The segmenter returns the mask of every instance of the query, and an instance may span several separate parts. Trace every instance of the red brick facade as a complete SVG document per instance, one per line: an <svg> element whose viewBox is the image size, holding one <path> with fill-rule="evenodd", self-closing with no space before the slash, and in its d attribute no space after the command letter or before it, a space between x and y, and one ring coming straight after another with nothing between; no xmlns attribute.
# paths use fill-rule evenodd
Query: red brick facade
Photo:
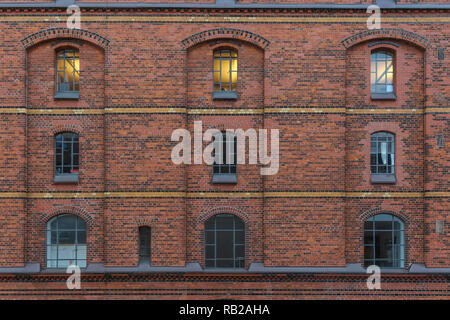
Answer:
<svg viewBox="0 0 450 320"><path fill-rule="evenodd" d="M170 298L376 298L449 298L450 239L449 144L450 139L449 6L432 7L441 1L397 1L397 5L413 5L382 10L381 30L367 30L365 6L373 1L342 0L331 3L363 7L326 7L330 1L315 1L325 7L301 7L310 1L240 0L228 9L214 7L214 1L190 1L192 7L156 7L157 0L140 1L148 7L87 7L82 4L96 1L76 1L81 7L81 30L66 29L67 8L47 5L52 1L27 1L41 6L8 7L1 4L23 1L0 0L0 212L0 293L2 298L68 297L73 298L112 298L110 289L119 289L117 297ZM279 129L279 171L275 175L261 176L260 165L238 165L238 184L211 184L212 168L206 164L176 165L171 162L172 132L181 127L193 132L194 121L201 121L204 129ZM381 291L370 291L365 287L366 275L323 270L364 264L363 224L366 219L381 212L398 216L405 224L405 269L384 275ZM82 277L82 291L65 290L66 274L46 268L46 223L63 212L80 216L87 224L87 271ZM209 217L222 213L238 215L246 224L245 270L238 274L210 273L204 267L204 223ZM380 131L395 133L396 184L373 184L370 178L370 134ZM66 131L78 133L80 141L79 183L63 184L53 183L55 134ZM225 47L238 51L238 100L213 100L213 49ZM80 50L80 96L77 100L54 99L56 50L68 47ZM373 100L370 93L370 53L379 47L395 53L395 100ZM198 263L202 269L194 273L150 272L133 274L132 270L138 266L138 227L151 226L151 267L180 267ZM106 274L89 273L89 265L101 265ZM252 272L251 264L263 266L272 273ZM128 270L126 276L106 270L122 267ZM444 220L444 232L437 233L436 223ZM38 266L38 270L21 275L30 265ZM437 146L437 135L442 135L444 146ZM262 4L274 4L272 8L257 7ZM301 5L283 8L276 4ZM186 4L176 0L164 3ZM414 274L415 265L423 270Z"/></svg>

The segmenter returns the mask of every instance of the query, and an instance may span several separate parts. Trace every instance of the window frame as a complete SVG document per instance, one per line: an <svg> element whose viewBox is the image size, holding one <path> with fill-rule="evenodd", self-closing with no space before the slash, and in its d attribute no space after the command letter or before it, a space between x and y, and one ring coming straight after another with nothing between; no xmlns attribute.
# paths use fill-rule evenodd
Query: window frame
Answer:
<svg viewBox="0 0 450 320"><path fill-rule="evenodd" d="M396 81L397 77L396 58L396 51L392 49L384 47L380 47L370 51L369 62L369 80L370 96L372 100L396 100L396 90L397 86ZM372 74L374 73L372 69L372 64L373 56L379 53L384 54L391 57L392 61L392 68L393 72L392 79L392 85L393 89L392 92L381 92L373 91L373 86L379 85L376 79L374 84L372 81ZM387 86L388 84L386 82L381 85ZM377 74L377 69L375 71L375 79ZM377 68L377 63L375 61L375 65ZM387 73L386 76L387 79Z"/></svg>
<svg viewBox="0 0 450 320"><path fill-rule="evenodd" d="M222 151L224 154L222 158L228 159L228 143L230 135L233 139L234 149L234 163L224 163L220 164L215 162L215 150L216 138L217 134L213 136L214 150L213 148L212 155L213 162L212 165L212 183L215 184L223 183L224 184L236 184L237 182L238 165L237 162L237 135L227 131L222 131L220 143L222 143ZM228 172L221 172L226 166ZM217 167L220 172L215 172ZM223 139L225 136L225 142Z"/></svg>
<svg viewBox="0 0 450 320"><path fill-rule="evenodd" d="M363 264L366 269L370 265L376 265L384 269L402 269L406 267L407 245L405 228L405 223L402 219L395 215L390 213L380 213L367 218L363 223ZM376 233L378 232L391 232L391 258L377 258ZM391 222L391 226L390 229L377 229L376 222ZM366 258L366 248L372 248L372 258ZM392 245L396 232L398 232L399 238L399 243L395 245ZM393 263L389 266L381 266L376 262L386 261ZM393 246L398 247L394 250L400 250L399 258L394 258L394 251ZM371 243L366 243L366 232L371 233ZM399 229L395 229L395 222L399 223L400 227ZM367 222L372 223L372 227L368 228L366 226ZM389 215L390 219L382 219ZM399 265L395 266L395 261L399 262Z"/></svg>
<svg viewBox="0 0 450 320"><path fill-rule="evenodd" d="M80 62L80 51L78 48L68 47L58 48L55 54L55 59L56 67L55 65L56 75L56 82L54 98L57 99L79 99L80 83L81 76L80 75L81 71ZM72 74L72 82L73 90L61 90L61 84L59 76L59 72L63 72L64 80L67 77L66 72L66 60L71 60L75 61L76 57L78 60L79 69L77 72L74 67ZM59 69L58 63L61 59L63 62L63 70ZM71 58L66 56L66 53L72 53L75 55ZM78 73L78 82L75 81L75 74ZM60 57L60 53L64 53L62 57ZM75 89L78 84L78 90ZM62 82L65 83L70 83L68 82Z"/></svg>
<svg viewBox="0 0 450 320"><path fill-rule="evenodd" d="M246 231L247 227L245 221L236 215L229 213L221 213L212 216L205 221L204 224L203 238L204 240L204 263L205 269L228 269L232 270L241 269L245 269L246 263L246 249L247 245L246 241L247 239ZM232 245L233 249L233 258L217 258L217 231L221 232L232 231L233 233L233 241ZM223 217L233 217L233 229L217 228L217 218ZM233 260L233 267L227 267L221 266L217 267L217 260ZM243 236L243 242L236 244L236 232L242 232ZM207 232L214 232L214 239L213 243L207 243ZM238 246L243 246L243 257L236 257L236 251ZM214 258L209 258L207 251L208 246L214 247ZM214 229L207 229L207 223L214 219ZM236 229L236 221L240 222L243 226L243 229ZM214 262L214 266L208 266L207 260L211 260ZM239 264L236 266L237 262Z"/></svg>
<svg viewBox="0 0 450 320"><path fill-rule="evenodd" d="M212 55L213 85L213 99L237 99L238 77L238 65L239 59L238 50L232 47L220 47L213 50ZM229 74L228 89L223 90L222 79L222 60L229 60ZM219 71L217 71L215 67L215 62L219 59ZM236 70L232 70L232 63L235 59L236 63ZM219 76L219 82L215 82L215 74L218 72ZM229 52L229 57L222 57L222 53ZM234 72L236 75L236 82L232 81ZM217 91L216 86L219 85L219 89ZM215 57L217 53L220 57ZM235 54L235 57L232 56Z"/></svg>
<svg viewBox="0 0 450 320"><path fill-rule="evenodd" d="M58 215L47 221L46 226L46 269L56 269L67 268L67 266L60 266L60 261L67 261L65 260L74 261L72 264L78 265L81 268L87 268L88 236L88 226L85 220L79 216L74 214L68 213L64 213ZM64 244L68 246L71 245L75 247L75 258L71 259L59 259L60 244L59 243L60 231L65 232L74 232L75 236L75 240L73 244ZM64 228L60 229L58 220L66 216L71 216L76 218L75 228ZM56 245L56 259L49 259L50 252L49 248ZM80 246L84 246L85 255L83 260L78 258L78 251ZM85 235L85 243L78 243L79 239L78 240L79 233L84 231ZM56 243L52 245L52 234L56 232ZM56 221L56 230L53 230L51 226L54 221ZM50 265L51 260L56 262L56 267ZM78 264L78 261L84 261L83 265ZM82 226L85 228L80 228L80 222L82 222Z"/></svg>
<svg viewBox="0 0 450 320"><path fill-rule="evenodd" d="M145 265L150 266L151 264L151 242L152 244L151 237L152 233L151 231L151 227L149 226L139 226L138 229L138 265ZM144 232L144 230L148 230L148 241L149 239L148 248L149 249L148 256L148 261L144 261L143 258L147 256L145 256L141 255L141 231Z"/></svg>
<svg viewBox="0 0 450 320"><path fill-rule="evenodd" d="M54 183L79 183L80 158L80 141L79 134L74 132L68 131L63 131L65 132L60 132L54 135ZM66 143L70 143L70 169L74 172L64 173L64 167L68 167L64 163L64 147ZM71 134L71 141L66 141L64 135L67 134ZM76 142L78 145L78 153L74 154L74 145ZM74 159L76 155L78 157L78 165L74 165ZM60 142L61 146L60 148L61 152L59 154L57 145ZM60 165L57 164L58 156L61 157L60 161ZM58 142L58 137L62 136L62 140ZM61 168L61 173L57 172L58 168ZM73 139L76 137L77 142ZM76 172L72 170L77 170Z"/></svg>
<svg viewBox="0 0 450 320"><path fill-rule="evenodd" d="M396 156L397 152L396 147L396 136L394 133L386 131L378 131L370 134L369 158L369 162L370 178L372 183L396 183ZM379 138L385 138L387 143L390 143L390 152L386 152L386 162L385 166L386 172L379 172L379 167L383 167L383 164L379 165L378 161L382 154L377 151L381 148L379 146L380 142ZM374 155L376 160L375 164L372 163L372 158ZM393 164L389 165L388 163L389 158ZM391 172L387 172L389 167L391 168ZM375 166L376 172L372 171ZM373 149L373 143L375 143L375 147Z"/></svg>

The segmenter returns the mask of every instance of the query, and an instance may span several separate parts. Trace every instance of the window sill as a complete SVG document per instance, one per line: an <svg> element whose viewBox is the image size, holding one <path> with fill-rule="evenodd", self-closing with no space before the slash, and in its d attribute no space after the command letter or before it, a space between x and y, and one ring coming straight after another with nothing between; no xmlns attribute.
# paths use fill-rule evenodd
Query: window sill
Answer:
<svg viewBox="0 0 450 320"><path fill-rule="evenodd" d="M214 91L213 94L213 100L236 100L238 97L237 91Z"/></svg>
<svg viewBox="0 0 450 320"><path fill-rule="evenodd" d="M236 184L237 182L237 175L235 174L213 174L212 181L213 184Z"/></svg>
<svg viewBox="0 0 450 320"><path fill-rule="evenodd" d="M397 98L395 94L396 93L372 93L371 95L371 99L374 100L396 100Z"/></svg>
<svg viewBox="0 0 450 320"><path fill-rule="evenodd" d="M79 92L56 92L54 96L54 99L79 99Z"/></svg>
<svg viewBox="0 0 450 320"><path fill-rule="evenodd" d="M77 174L68 174L66 175L60 175L54 176L54 183L73 183L75 184L79 182L79 175Z"/></svg>
<svg viewBox="0 0 450 320"><path fill-rule="evenodd" d="M371 183L381 183L392 184L396 183L396 178L394 174L372 174L371 177Z"/></svg>

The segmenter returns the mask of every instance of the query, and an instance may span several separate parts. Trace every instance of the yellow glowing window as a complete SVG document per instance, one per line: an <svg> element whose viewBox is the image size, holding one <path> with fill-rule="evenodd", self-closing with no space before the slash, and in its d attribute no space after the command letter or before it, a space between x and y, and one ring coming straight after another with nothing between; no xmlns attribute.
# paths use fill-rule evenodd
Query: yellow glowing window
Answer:
<svg viewBox="0 0 450 320"><path fill-rule="evenodd" d="M394 63L393 54L384 51L380 51L371 54L371 93L394 93Z"/></svg>
<svg viewBox="0 0 450 320"><path fill-rule="evenodd" d="M57 92L79 92L79 75L80 69L79 52L76 50L68 49L58 51L57 56Z"/></svg>
<svg viewBox="0 0 450 320"><path fill-rule="evenodd" d="M214 51L214 91L237 91L237 52L233 50L223 49Z"/></svg>

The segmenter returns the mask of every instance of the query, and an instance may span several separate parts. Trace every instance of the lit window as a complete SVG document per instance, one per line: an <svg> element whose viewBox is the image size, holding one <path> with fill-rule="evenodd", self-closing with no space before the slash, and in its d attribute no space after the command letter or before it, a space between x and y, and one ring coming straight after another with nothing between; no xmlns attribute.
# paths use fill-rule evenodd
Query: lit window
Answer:
<svg viewBox="0 0 450 320"><path fill-rule="evenodd" d="M205 222L205 268L245 268L245 226L243 221L236 216L229 214L220 214L212 217Z"/></svg>
<svg viewBox="0 0 450 320"><path fill-rule="evenodd" d="M395 169L394 160L395 154L394 135L390 133L386 132L378 132L371 135L371 174L395 174Z"/></svg>
<svg viewBox="0 0 450 320"><path fill-rule="evenodd" d="M47 268L65 268L70 265L77 265L81 268L86 267L86 224L83 219L77 216L69 214L63 214L54 218L47 223Z"/></svg>
<svg viewBox="0 0 450 320"><path fill-rule="evenodd" d="M139 264L142 265L148 265L150 264L151 242L151 236L150 227L146 226L141 226L143 227L139 227Z"/></svg>
<svg viewBox="0 0 450 320"><path fill-rule="evenodd" d="M237 183L237 137L230 132L222 132L222 134L218 134L213 137L214 143L214 148L212 153L213 161L213 183Z"/></svg>
<svg viewBox="0 0 450 320"><path fill-rule="evenodd" d="M214 51L214 91L237 91L237 52L233 50L222 49Z"/></svg>
<svg viewBox="0 0 450 320"><path fill-rule="evenodd" d="M65 132L56 135L55 140L55 176L66 175L71 175L78 174L79 168L79 139L77 134L69 132Z"/></svg>
<svg viewBox="0 0 450 320"><path fill-rule="evenodd" d="M402 221L393 215L385 214L379 214L366 220L364 224L364 263L365 267L372 265L376 265L380 267L403 268L405 263L404 252L405 245L404 236L404 225Z"/></svg>
<svg viewBox="0 0 450 320"><path fill-rule="evenodd" d="M371 93L379 94L394 93L394 63L393 54L383 51L371 53Z"/></svg>
<svg viewBox="0 0 450 320"><path fill-rule="evenodd" d="M57 52L57 90L59 93L70 92L79 92L79 74L80 70L79 51L71 49L66 49Z"/></svg>

